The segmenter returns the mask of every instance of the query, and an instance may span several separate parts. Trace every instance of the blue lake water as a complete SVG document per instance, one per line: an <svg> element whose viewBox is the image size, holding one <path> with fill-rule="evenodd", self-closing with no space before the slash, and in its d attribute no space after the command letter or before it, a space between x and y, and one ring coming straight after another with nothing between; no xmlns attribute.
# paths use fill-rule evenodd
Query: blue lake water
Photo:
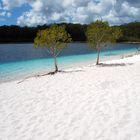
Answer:
<svg viewBox="0 0 140 140"><path fill-rule="evenodd" d="M18 79L22 77L26 78L25 77L52 70L54 67L53 58L48 54L46 50L42 49L35 49L32 44L0 44L0 82L4 82L6 81ZM67 48L65 48L59 56L57 60L58 61L58 65L60 69L73 66L77 64L84 63L91 61L95 62L97 54L95 50L90 50L92 49L88 48L86 43L70 43ZM134 53L136 52L136 48L139 44L124 44L119 43L117 44L113 44L101 50L101 59L108 58L109 58L113 56L123 55L129 53Z"/></svg>

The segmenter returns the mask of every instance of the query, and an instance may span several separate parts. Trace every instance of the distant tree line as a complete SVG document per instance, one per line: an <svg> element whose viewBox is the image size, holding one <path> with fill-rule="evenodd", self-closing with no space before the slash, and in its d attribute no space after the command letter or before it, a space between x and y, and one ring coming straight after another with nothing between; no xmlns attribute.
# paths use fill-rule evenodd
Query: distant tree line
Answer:
<svg viewBox="0 0 140 140"><path fill-rule="evenodd" d="M140 42L140 22L133 22L131 23L120 25L120 27L122 31L123 35L119 40L119 41L126 42L124 41L131 42Z"/></svg>
<svg viewBox="0 0 140 140"><path fill-rule="evenodd" d="M35 37L36 37L38 30L46 29L46 28L50 27L50 25L46 25L34 27L21 27L13 25L9 26L3 25L5 26L0 26L0 43L8 43L14 42L12 43L25 42L33 42ZM131 23L125 24L117 26L118 28L119 26L122 31L122 33L123 35L116 41L121 42L140 42L140 22L133 22ZM85 33L88 25L75 24L69 23L70 24L63 23L66 27L66 31L70 34L73 41L86 41L86 38Z"/></svg>

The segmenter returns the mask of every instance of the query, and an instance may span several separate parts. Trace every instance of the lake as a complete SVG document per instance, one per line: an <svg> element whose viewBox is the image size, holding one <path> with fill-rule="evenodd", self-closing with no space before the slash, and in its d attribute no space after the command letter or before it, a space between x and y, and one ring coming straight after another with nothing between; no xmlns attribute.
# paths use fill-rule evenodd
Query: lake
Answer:
<svg viewBox="0 0 140 140"><path fill-rule="evenodd" d="M41 73L47 72L54 69L54 65L52 57L49 55L45 49L35 49L32 44L0 44L0 82L4 82L17 79L23 78ZM96 50L92 50L88 47L86 43L70 43L67 48L64 49L61 53L57 59L59 68L62 69L85 63L93 62L94 63L97 55ZM101 50L101 60L113 58L117 56L124 55L137 52L136 51L136 47L140 44L134 44L119 43L115 44L112 44L105 48Z"/></svg>

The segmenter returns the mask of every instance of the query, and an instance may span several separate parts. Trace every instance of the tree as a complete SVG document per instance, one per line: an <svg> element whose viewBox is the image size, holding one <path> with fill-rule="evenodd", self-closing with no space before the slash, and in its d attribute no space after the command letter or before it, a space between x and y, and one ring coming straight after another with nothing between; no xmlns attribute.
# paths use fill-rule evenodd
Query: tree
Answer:
<svg viewBox="0 0 140 140"><path fill-rule="evenodd" d="M86 35L88 43L91 48L95 48L97 51L97 58L96 65L100 64L99 63L99 60L101 48L102 48L108 45L109 43L114 42L121 36L121 30L117 27L113 27L109 26L108 22L101 21L97 20L97 21L90 24L87 28Z"/></svg>
<svg viewBox="0 0 140 140"><path fill-rule="evenodd" d="M119 26L121 29L123 33L123 35L120 39L120 41L131 42L140 42L140 22L132 22L130 23L124 24Z"/></svg>
<svg viewBox="0 0 140 140"><path fill-rule="evenodd" d="M37 34L37 36L34 40L34 45L36 48L39 47L46 48L48 53L51 54L54 59L55 70L54 73L58 72L57 60L56 59L58 55L59 55L63 48L67 47L67 45L71 40L71 39L70 35L66 32L65 27L64 25L53 25L48 28L43 30L39 30Z"/></svg>

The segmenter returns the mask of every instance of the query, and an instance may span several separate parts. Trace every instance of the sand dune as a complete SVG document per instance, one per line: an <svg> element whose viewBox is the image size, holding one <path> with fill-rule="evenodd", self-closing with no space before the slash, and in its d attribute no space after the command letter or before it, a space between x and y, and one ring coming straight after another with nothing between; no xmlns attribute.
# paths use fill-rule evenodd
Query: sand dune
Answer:
<svg viewBox="0 0 140 140"><path fill-rule="evenodd" d="M135 56L118 60L109 61L99 66L91 65L69 69L66 70L53 76L34 77L23 81L16 81L0 84L0 140L140 140L140 55Z"/></svg>

